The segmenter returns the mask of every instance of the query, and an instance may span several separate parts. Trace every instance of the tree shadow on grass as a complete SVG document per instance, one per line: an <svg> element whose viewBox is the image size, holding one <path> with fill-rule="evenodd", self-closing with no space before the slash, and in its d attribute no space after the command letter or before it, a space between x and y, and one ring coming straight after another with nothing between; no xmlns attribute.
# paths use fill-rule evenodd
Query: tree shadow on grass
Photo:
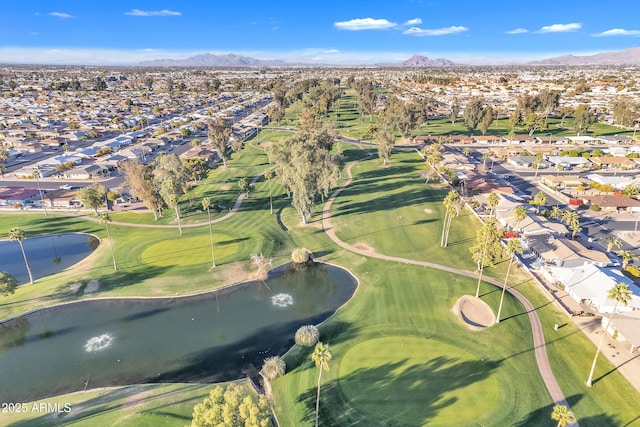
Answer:
<svg viewBox="0 0 640 427"><path fill-rule="evenodd" d="M97 291L102 292L125 287L139 283L152 278L161 276L167 272L171 267L157 266L146 266L143 268L139 268L129 270L121 269L117 271L106 271L103 275L95 277L91 280L96 280L99 286ZM76 296L82 296L87 287L82 286L78 291L74 291ZM59 287L60 292L74 292L69 289L68 284Z"/></svg>
<svg viewBox="0 0 640 427"><path fill-rule="evenodd" d="M555 405L554 403L551 403L535 410L526 415L524 418L513 424L517 427L542 426L547 426L551 427L557 425L557 422L551 419L551 414ZM568 405L571 407L577 404L582 398L583 394L579 394L566 398ZM579 424L583 426L583 420L579 420ZM602 424L606 426L610 424Z"/></svg>
<svg viewBox="0 0 640 427"><path fill-rule="evenodd" d="M425 364L413 365L405 368L406 359L372 368L361 368L336 380L332 380L322 385L320 401L320 417L322 425L376 425L395 426L406 425L408 417L419 420L419 424L430 424L442 409L458 402L458 397L446 397L451 393L487 378L500 366L500 362L484 361L460 361L456 358L442 356L429 360L425 360ZM315 418L315 408L317 388L313 387L298 396L297 400L304 404L305 410L301 424L311 423ZM420 415L408 412L420 407ZM366 407L372 408L372 412L368 413ZM345 396L345 389L351 395Z"/></svg>
<svg viewBox="0 0 640 427"><path fill-rule="evenodd" d="M639 354L628 360L615 366L611 369L597 378L592 381L594 385L601 381L608 376L619 369L620 367L625 365L640 357L640 354Z"/></svg>

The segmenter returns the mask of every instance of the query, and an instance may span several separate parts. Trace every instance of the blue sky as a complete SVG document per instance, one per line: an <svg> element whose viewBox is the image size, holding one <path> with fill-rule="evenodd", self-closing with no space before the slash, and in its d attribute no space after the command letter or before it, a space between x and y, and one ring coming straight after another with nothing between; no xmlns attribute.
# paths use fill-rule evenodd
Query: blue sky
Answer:
<svg viewBox="0 0 640 427"><path fill-rule="evenodd" d="M526 1L434 0L325 0L321 2L248 0L126 1L95 2L89 1L22 0L4 3L0 21L0 62L102 64L133 64L143 60L159 58L183 58L199 53L236 53L263 59L340 64L357 64L401 61L415 54L473 64L498 64L520 62L564 54L582 55L640 46L640 2L633 0L589 0L575 1L539 0L534 3Z"/></svg>

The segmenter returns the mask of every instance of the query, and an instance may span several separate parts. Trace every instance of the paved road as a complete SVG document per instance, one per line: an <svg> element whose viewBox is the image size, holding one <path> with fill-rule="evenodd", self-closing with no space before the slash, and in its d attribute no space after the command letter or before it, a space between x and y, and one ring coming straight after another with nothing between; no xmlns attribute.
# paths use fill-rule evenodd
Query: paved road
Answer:
<svg viewBox="0 0 640 427"><path fill-rule="evenodd" d="M532 330L535 358L540 374L555 405L564 405L571 410L557 381L551 369L547 355L545 340L541 323L534 307L522 294L512 288L507 288L508 292L516 298L525 308ZM347 243L338 238L331 224L331 207L334 200L352 181L351 169L357 161L349 164L346 168L347 180L344 185L337 189L326 202L322 214L322 220L323 228L329 238L341 247L349 251L365 256L390 261L427 267L478 279L478 272L462 270L439 264L380 254L371 250L363 250ZM484 281L502 288L502 283L492 278L484 277ZM578 426L577 421L572 426ZM371 154L365 158L370 158Z"/></svg>

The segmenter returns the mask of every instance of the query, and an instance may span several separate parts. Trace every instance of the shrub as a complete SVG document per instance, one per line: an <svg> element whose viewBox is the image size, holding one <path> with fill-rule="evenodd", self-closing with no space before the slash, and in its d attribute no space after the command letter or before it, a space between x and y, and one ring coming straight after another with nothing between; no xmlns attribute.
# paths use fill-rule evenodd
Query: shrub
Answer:
<svg viewBox="0 0 640 427"><path fill-rule="evenodd" d="M319 331L317 327L313 325L306 325L301 327L296 331L295 336L295 341L297 345L308 347L314 346L319 340Z"/></svg>
<svg viewBox="0 0 640 427"><path fill-rule="evenodd" d="M598 205L594 204L592 204L589 206L589 210L594 211L600 211L601 209Z"/></svg>
<svg viewBox="0 0 640 427"><path fill-rule="evenodd" d="M292 256L292 261L297 264L303 264L309 262L311 258L312 254L310 251L305 248L296 248L292 251L291 258Z"/></svg>
<svg viewBox="0 0 640 427"><path fill-rule="evenodd" d="M635 279L640 278L640 270L638 267L631 265L627 265L623 271L628 277L633 278Z"/></svg>
<svg viewBox="0 0 640 427"><path fill-rule="evenodd" d="M286 365L284 361L280 356L274 356L269 358L265 359L262 367L262 374L270 380L272 380L279 377L285 374L286 370Z"/></svg>

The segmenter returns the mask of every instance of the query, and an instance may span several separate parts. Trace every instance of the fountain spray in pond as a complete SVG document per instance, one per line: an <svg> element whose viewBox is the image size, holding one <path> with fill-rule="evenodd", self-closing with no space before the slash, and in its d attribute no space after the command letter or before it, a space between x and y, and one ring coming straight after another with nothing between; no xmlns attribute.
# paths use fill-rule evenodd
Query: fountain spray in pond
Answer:
<svg viewBox="0 0 640 427"><path fill-rule="evenodd" d="M271 297L272 304L279 307L285 307L289 306L293 304L293 299L291 295L289 294L284 293L280 293L275 295Z"/></svg>
<svg viewBox="0 0 640 427"><path fill-rule="evenodd" d="M85 351L88 352L100 351L110 346L113 340L112 336L108 334L103 334L99 336L93 337L87 341L84 347Z"/></svg>

